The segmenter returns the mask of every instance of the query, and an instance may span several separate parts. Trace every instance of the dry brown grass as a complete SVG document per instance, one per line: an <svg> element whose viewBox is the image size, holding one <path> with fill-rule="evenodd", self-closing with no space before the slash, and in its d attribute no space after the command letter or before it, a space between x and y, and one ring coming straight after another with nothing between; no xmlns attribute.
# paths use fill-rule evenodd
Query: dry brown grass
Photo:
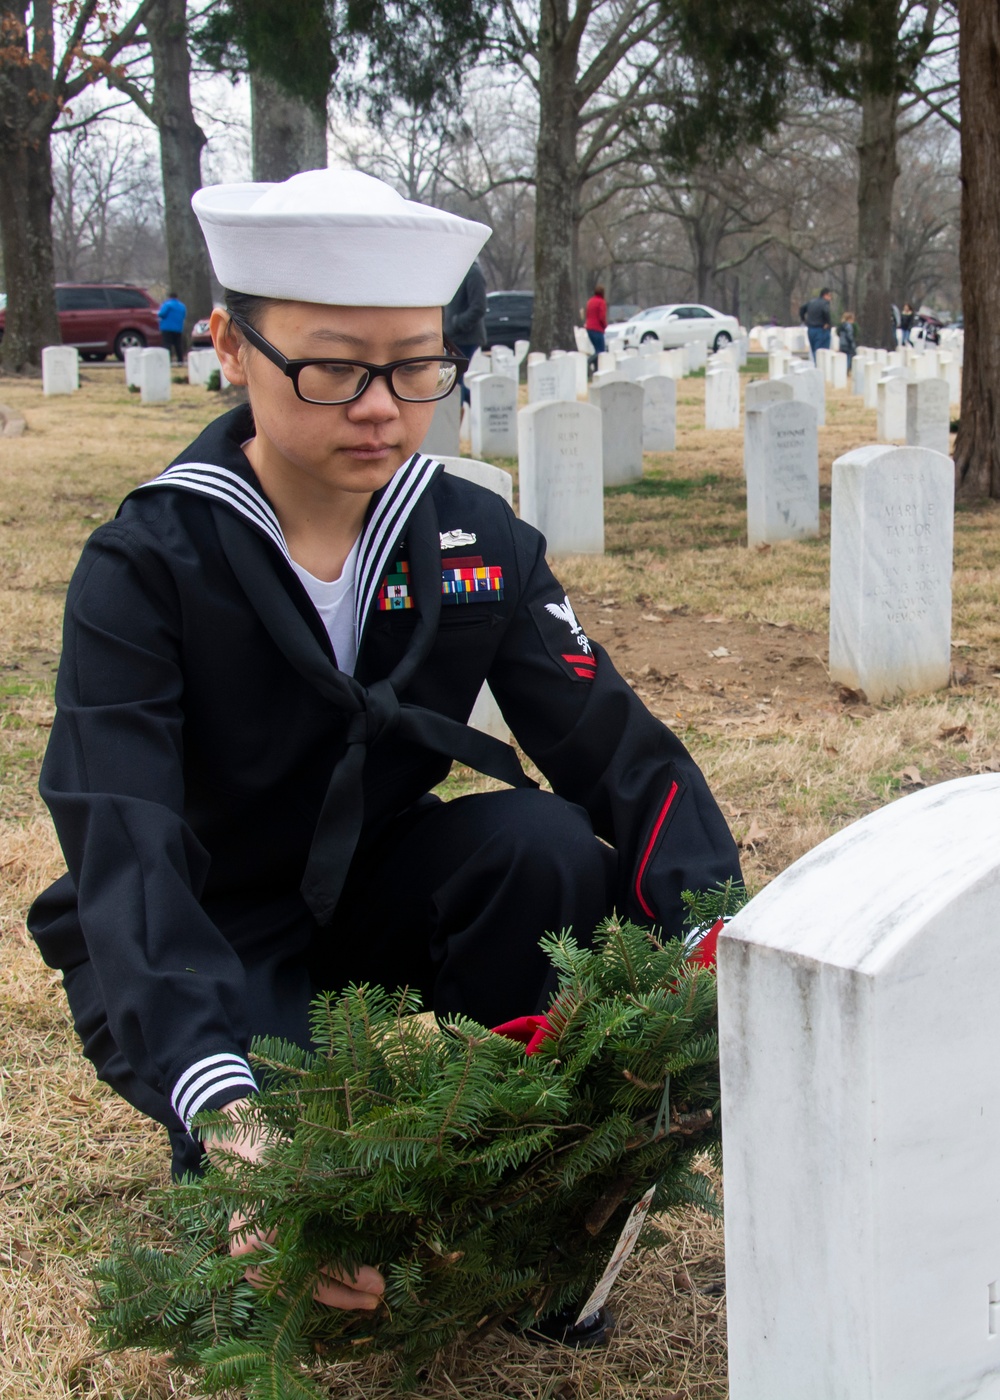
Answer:
<svg viewBox="0 0 1000 1400"><path fill-rule="evenodd" d="M89 369L80 396L44 401L37 382L5 382L3 397L29 420L25 437L0 440L0 905L4 954L0 976L0 1132L5 1166L0 1194L0 1396L52 1400L197 1400L198 1381L142 1354L109 1357L96 1354L87 1331L88 1267L126 1216L141 1222L143 1193L166 1178L163 1137L95 1081L79 1054L56 976L41 964L22 927L32 895L60 870L59 854L34 787L51 716L63 592L82 542L132 485L154 473L220 408L218 397L176 386L171 406L144 408L124 390L120 371ZM705 767L741 836L754 818L769 832L746 849L748 875L759 884L843 823L906 789L901 770L915 767L927 782L1000 761L1000 706L985 686L868 710L795 715L794 707L761 705L758 718L729 720L693 694L676 724ZM823 633L827 614L828 527L819 541L758 553L744 547L740 434L703 431L701 382L682 384L678 451L649 461L654 490L609 497L607 557L563 561L559 571L571 589L765 621L786 621ZM721 1228L693 1212L669 1223L671 1245L629 1266L613 1297L622 1325L611 1349L579 1356L500 1335L472 1353L444 1355L419 1391L438 1400L512 1396L533 1400L721 1400L726 1395ZM1000 624L994 603L1000 555L995 507L959 514L956 531L955 632L983 675L1000 668ZM845 395L835 395L821 441L825 486L834 455L873 437L873 417ZM389 1396L387 1369L368 1361L329 1372L331 1395L345 1399Z"/></svg>

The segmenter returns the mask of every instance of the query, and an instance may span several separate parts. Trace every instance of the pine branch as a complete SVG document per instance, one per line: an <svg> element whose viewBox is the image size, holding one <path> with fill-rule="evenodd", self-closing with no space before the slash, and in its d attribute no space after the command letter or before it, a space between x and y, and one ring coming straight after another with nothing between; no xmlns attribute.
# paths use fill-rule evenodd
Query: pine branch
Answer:
<svg viewBox="0 0 1000 1400"><path fill-rule="evenodd" d="M240 1162L160 1194L153 1203L166 1244L158 1248L126 1238L98 1268L95 1329L105 1347L168 1349L187 1364L201 1364L209 1391L237 1386L268 1400L315 1400L307 1367L318 1359L353 1357L361 1345L394 1354L403 1381L447 1343L476 1338L508 1316L521 1324L585 1296L601 1273L634 1202L654 1184L656 1210L692 1203L714 1209L708 1183L689 1168L694 1154L717 1143L719 1097L714 974L688 964L680 942L661 943L646 930L612 918L587 949L567 935L543 943L559 977L547 1018L553 1032L530 1057L521 1046L459 1016L437 1028L415 1018L416 996L362 985L318 998L312 1010L313 1052L267 1040L254 1048L266 1082L244 1111L269 1144L261 1163ZM386 1280L384 1305L371 1314L331 1310L312 1300L319 1274L354 1270L365 1261L378 1265ZM263 1286L254 1290L241 1277L248 1260L228 1256L228 1220L239 1209L254 1232L274 1239L253 1261ZM695 926L734 910L742 895L729 885L685 899ZM205 1114L201 1126L229 1124L224 1115Z"/></svg>

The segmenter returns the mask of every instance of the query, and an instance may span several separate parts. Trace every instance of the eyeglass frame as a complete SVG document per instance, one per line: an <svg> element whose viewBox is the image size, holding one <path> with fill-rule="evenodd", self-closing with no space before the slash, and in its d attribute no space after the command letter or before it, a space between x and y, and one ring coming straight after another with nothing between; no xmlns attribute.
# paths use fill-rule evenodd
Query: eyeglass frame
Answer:
<svg viewBox="0 0 1000 1400"><path fill-rule="evenodd" d="M299 400L314 406L332 407L357 402L377 378L384 378L393 397L401 402L412 403L436 403L449 396L459 384L470 363L444 335L442 339L448 353L442 356L428 355L410 357L380 365L359 360L334 357L298 359L288 359L237 313L228 312L230 321L237 326L248 342L291 379L294 391ZM299 388L298 378L302 370L313 365L327 365L356 366L366 371L368 376L360 388L348 398L330 401L310 399L303 395ZM407 399L395 390L392 381L393 370L409 364L424 363L429 361L454 364L457 371L455 380L444 393L430 399Z"/></svg>

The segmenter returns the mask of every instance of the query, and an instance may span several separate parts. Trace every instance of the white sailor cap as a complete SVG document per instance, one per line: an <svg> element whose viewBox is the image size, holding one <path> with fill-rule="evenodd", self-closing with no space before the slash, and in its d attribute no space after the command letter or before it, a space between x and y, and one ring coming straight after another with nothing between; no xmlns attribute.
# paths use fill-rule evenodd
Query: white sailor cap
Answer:
<svg viewBox="0 0 1000 1400"><path fill-rule="evenodd" d="M216 277L229 290L273 298L336 305L369 306L446 306L492 231L487 226L426 205L408 201L382 181L356 171L316 170L297 174L282 183L239 183L202 187L191 200L205 236Z"/></svg>

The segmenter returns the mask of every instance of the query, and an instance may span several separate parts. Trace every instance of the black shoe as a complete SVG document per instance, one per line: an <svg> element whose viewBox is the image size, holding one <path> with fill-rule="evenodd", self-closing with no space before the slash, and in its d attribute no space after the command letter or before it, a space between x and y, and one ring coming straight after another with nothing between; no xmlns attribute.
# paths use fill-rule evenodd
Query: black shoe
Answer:
<svg viewBox="0 0 1000 1400"><path fill-rule="evenodd" d="M540 1342L552 1342L572 1348L583 1349L607 1345L615 1320L613 1314L605 1305L576 1324L577 1308L568 1307L539 1320L522 1330L521 1334L528 1340Z"/></svg>

